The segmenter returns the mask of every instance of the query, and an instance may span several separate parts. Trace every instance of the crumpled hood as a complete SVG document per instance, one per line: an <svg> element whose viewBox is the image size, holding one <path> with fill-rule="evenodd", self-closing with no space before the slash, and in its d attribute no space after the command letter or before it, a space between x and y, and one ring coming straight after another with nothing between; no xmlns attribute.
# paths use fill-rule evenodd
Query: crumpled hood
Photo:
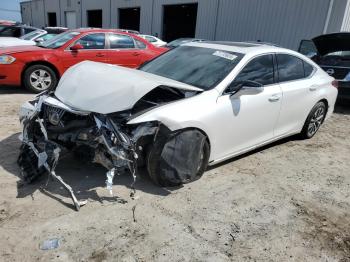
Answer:
<svg viewBox="0 0 350 262"><path fill-rule="evenodd" d="M323 56L324 55L334 52L343 51L350 51L350 33L349 33L343 32L345 33L336 33L323 35L316 37L312 39L317 49L319 54Z"/></svg>
<svg viewBox="0 0 350 262"><path fill-rule="evenodd" d="M202 91L201 89L166 78L155 75L138 70L106 64L88 61L84 61L70 68L62 77L55 92L55 96L62 102L71 107L77 110L87 111L105 114L131 109L136 102L146 94L157 87L163 85L190 91Z"/></svg>
<svg viewBox="0 0 350 262"><path fill-rule="evenodd" d="M35 42L33 41L25 40L13 37L1 37L0 40L0 49L1 47L18 46L22 46L31 45L29 46L35 45Z"/></svg>

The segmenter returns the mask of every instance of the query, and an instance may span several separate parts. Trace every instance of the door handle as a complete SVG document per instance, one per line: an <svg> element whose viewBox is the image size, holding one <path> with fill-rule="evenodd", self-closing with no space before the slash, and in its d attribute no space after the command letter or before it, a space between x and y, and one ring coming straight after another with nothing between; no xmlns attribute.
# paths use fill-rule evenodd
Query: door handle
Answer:
<svg viewBox="0 0 350 262"><path fill-rule="evenodd" d="M141 54L137 52L135 52L134 51L133 56L139 56Z"/></svg>
<svg viewBox="0 0 350 262"><path fill-rule="evenodd" d="M316 91L317 90L317 86L313 85L314 86L310 86L309 89L311 91Z"/></svg>
<svg viewBox="0 0 350 262"><path fill-rule="evenodd" d="M97 52L96 57L104 57L105 55L101 53L98 53Z"/></svg>
<svg viewBox="0 0 350 262"><path fill-rule="evenodd" d="M276 102L280 100L280 96L276 95L274 95L268 98L270 99L267 99L271 102Z"/></svg>

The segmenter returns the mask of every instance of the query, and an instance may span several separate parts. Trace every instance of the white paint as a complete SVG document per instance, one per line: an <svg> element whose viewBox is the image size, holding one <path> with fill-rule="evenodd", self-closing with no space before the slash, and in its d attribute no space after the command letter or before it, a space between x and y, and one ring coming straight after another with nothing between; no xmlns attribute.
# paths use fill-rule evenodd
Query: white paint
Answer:
<svg viewBox="0 0 350 262"><path fill-rule="evenodd" d="M33 41L29 40L23 40L18 38L12 37L1 37L0 40L0 48L15 46L31 46L37 44Z"/></svg>
<svg viewBox="0 0 350 262"><path fill-rule="evenodd" d="M56 97L62 102L78 110L94 112L105 114L130 109L139 99L152 90L160 85L164 85L186 90L201 91L201 89L169 79L151 74L142 71L96 62L86 61L78 64L72 67L62 76L55 93Z"/></svg>

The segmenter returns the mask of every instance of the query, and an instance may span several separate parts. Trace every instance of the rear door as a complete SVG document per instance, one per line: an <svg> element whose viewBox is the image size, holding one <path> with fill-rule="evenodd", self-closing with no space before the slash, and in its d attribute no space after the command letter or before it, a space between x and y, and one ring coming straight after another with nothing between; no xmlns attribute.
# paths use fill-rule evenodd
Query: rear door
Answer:
<svg viewBox="0 0 350 262"><path fill-rule="evenodd" d="M64 50L63 54L60 58L64 66L65 70L74 65L80 62L88 60L91 61L107 63L106 52L106 38L105 33L91 33L81 37L81 38L74 42L71 46L77 44L81 44L84 48L74 51L69 49L69 47L65 50Z"/></svg>
<svg viewBox="0 0 350 262"><path fill-rule="evenodd" d="M106 50L107 54L107 59L108 63L127 67L134 68L138 67L140 65L141 61L142 54L142 50L137 47L134 40L131 36L122 34L112 33L108 33L108 49Z"/></svg>
<svg viewBox="0 0 350 262"><path fill-rule="evenodd" d="M316 69L310 64L299 58L299 57L288 54L276 54L276 58L278 69L278 79L283 95L280 115L274 131L274 136L277 137L292 133L299 132L301 129L312 106L317 102L318 96L318 90L322 87L323 82L318 83L317 80L312 77L314 72Z"/></svg>

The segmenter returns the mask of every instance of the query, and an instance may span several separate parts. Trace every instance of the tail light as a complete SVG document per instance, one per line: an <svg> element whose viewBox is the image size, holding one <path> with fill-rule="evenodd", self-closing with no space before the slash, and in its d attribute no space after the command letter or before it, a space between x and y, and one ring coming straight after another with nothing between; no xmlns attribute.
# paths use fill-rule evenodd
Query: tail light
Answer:
<svg viewBox="0 0 350 262"><path fill-rule="evenodd" d="M337 80L333 80L331 83L333 87L337 88L338 90L338 81Z"/></svg>

